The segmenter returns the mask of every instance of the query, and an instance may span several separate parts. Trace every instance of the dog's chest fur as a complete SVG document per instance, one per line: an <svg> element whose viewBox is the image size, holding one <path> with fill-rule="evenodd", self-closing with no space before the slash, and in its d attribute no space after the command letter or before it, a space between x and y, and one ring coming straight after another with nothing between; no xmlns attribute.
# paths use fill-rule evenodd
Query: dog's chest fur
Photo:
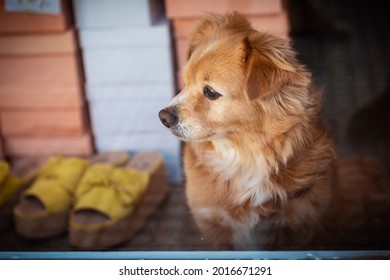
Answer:
<svg viewBox="0 0 390 280"><path fill-rule="evenodd" d="M246 156L240 153L223 140L215 140L213 143L214 149L210 151L206 152L204 164L214 173L218 181L226 183L227 192L232 196L233 204L238 205L242 205L249 201L249 204L254 207L260 206L265 202L271 199L273 195L267 186L269 185L269 176L270 168L265 159L259 154L250 154Z"/></svg>
<svg viewBox="0 0 390 280"><path fill-rule="evenodd" d="M197 171L203 170L206 174L202 176L198 173L193 178L190 172L186 172L188 176L188 185L187 193L191 208L198 222L213 223L217 223L231 230L231 238L235 246L248 246L255 245L256 242L253 235L256 228L261 224L265 224L263 213L265 209L264 205L280 194L275 193L276 188L272 186L269 178L270 168L265 158L260 154L246 156L240 153L223 140L213 141L213 149L202 149L202 145L192 144L194 154L196 161Z"/></svg>

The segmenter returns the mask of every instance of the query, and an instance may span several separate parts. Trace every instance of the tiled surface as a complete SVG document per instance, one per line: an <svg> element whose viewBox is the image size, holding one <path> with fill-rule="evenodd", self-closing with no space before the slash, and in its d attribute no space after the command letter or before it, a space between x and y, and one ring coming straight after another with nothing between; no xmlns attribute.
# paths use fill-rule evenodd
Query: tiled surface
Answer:
<svg viewBox="0 0 390 280"><path fill-rule="evenodd" d="M341 37L337 34L329 35L329 30L305 36L293 36L294 44L300 55L300 59L312 70L320 86L324 87L324 97L323 114L331 132L337 143L339 157L361 155L377 158L382 164L384 171L384 178L389 177L390 163L389 134L388 125L390 121L389 99L390 92L388 83L389 71L389 21L385 1L376 0L368 1L350 1L321 1L326 4L315 6L324 14L328 13L338 19L341 27L346 27L348 32L346 37ZM195 225L186 204L183 185L171 186L171 193L169 198L141 232L126 244L113 250L127 251L154 250L171 251L194 250L208 250ZM372 210L378 215L371 221L369 231L356 231L355 235L334 247L321 249L351 250L356 249L390 249L389 231L390 227L390 200L384 196L377 199L389 202ZM37 242L25 241L14 234L13 229L0 235L0 250L56 251L73 250L68 247L66 235L50 240ZM318 1L297 1L290 1L300 9L308 2L322 3Z"/></svg>

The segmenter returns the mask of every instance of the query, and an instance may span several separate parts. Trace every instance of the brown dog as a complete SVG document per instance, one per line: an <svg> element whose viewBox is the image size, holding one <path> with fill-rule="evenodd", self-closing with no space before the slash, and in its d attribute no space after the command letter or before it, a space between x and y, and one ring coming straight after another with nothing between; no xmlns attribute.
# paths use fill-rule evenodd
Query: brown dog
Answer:
<svg viewBox="0 0 390 280"><path fill-rule="evenodd" d="M268 34L256 32L244 17L235 13L224 16L212 15L205 18L195 29L189 41L187 56L188 60L183 73L185 87L159 115L162 122L175 135L186 142L184 153L184 162L187 185L186 189L189 205L199 228L207 241L215 248L257 249L272 246L302 246L310 240L318 222L328 206L331 196L335 154L333 142L329 136L319 115L321 94L314 86L309 71L297 59L287 41Z"/></svg>

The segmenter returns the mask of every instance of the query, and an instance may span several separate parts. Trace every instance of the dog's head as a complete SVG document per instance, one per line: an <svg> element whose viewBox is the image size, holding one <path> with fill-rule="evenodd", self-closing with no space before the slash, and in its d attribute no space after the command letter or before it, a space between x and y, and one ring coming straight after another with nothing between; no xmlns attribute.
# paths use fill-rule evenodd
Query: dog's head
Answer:
<svg viewBox="0 0 390 280"><path fill-rule="evenodd" d="M244 128L253 131L253 126L259 126L259 118L266 113L261 103L274 93L282 90L299 71L296 67L295 55L290 49L287 41L277 37L255 31L244 17L235 13L224 16L212 15L205 18L195 29L189 41L187 53L187 63L182 74L185 87L171 102L167 107L159 112L160 119L164 125L170 129L173 134L185 141L203 141L226 137L231 134L241 133Z"/></svg>

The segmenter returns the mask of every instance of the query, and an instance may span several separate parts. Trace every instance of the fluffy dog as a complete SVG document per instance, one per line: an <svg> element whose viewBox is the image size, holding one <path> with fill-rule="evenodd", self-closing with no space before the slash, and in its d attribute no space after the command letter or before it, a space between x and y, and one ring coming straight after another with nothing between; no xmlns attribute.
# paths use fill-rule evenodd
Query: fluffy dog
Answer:
<svg viewBox="0 0 390 280"><path fill-rule="evenodd" d="M333 142L329 136L319 114L321 94L314 85L309 71L297 61L296 55L286 40L254 30L246 19L236 13L224 15L209 15L200 22L190 37L187 54L187 62L183 72L184 88L159 115L162 122L177 137L186 142L184 150L184 165L186 177L186 192L189 205L197 224L205 238L214 248L258 249L279 246L292 248L305 245L311 238L318 222L328 206L332 191L335 153Z"/></svg>

